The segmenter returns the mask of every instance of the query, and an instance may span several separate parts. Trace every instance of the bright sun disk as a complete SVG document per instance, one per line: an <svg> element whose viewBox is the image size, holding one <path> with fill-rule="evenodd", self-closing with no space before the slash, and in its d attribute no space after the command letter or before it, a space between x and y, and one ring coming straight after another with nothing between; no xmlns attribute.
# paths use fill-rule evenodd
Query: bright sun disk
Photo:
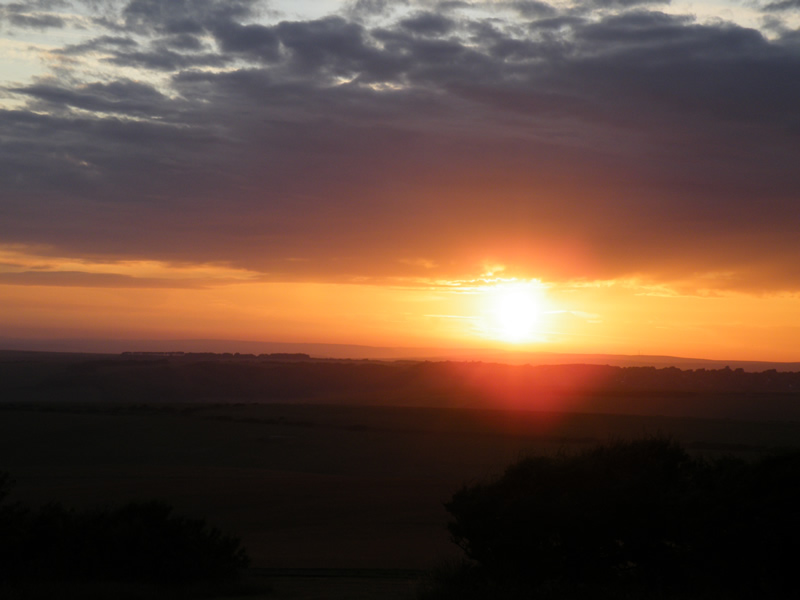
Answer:
<svg viewBox="0 0 800 600"><path fill-rule="evenodd" d="M498 284L493 286L487 290L487 309L483 325L484 332L489 337L511 343L519 343L535 341L541 337L540 328L544 311L543 285L539 282L534 280L529 282L514 282Z"/></svg>

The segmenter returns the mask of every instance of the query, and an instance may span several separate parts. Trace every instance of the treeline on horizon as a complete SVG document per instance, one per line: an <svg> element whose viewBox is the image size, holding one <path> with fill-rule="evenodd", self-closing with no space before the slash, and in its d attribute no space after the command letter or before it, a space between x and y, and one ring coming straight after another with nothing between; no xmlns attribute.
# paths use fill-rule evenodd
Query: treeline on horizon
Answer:
<svg viewBox="0 0 800 600"><path fill-rule="evenodd" d="M345 397L399 400L403 397L419 399L458 395L464 399L531 398L548 394L580 394L600 397L611 396L721 394L791 396L800 394L800 372L747 372L741 369L683 370L677 368L625 367L580 364L531 366L476 362L394 362L305 360L300 354L266 360L228 360L200 355L195 358L135 355L65 361L44 360L28 357L0 360L0 389L8 400L73 398L112 400L193 400L216 399L281 400Z"/></svg>

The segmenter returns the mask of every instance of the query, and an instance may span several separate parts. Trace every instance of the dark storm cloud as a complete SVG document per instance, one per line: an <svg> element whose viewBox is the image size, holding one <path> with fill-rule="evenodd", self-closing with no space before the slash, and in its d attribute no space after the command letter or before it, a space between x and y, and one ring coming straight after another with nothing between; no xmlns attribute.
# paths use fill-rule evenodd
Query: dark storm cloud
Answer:
<svg viewBox="0 0 800 600"><path fill-rule="evenodd" d="M72 57L100 50L111 63L141 68L141 80L107 77L104 81L40 80L12 91L29 102L28 109L0 112L0 193L7 199L0 234L9 242L49 244L69 252L182 261L224 261L262 271L266 277L343 279L397 275L468 276L481 260L496 260L533 277L612 277L641 273L678 279L709 271L737 271L743 290L761 272L759 287L800 286L791 257L800 254L796 209L800 156L800 50L784 38L768 39L755 30L648 10L639 2L632 10L568 13L538 2L504 3L522 17L511 20L428 8L390 21L387 3L354 3L360 17L331 16L308 21L258 22L256 2L164 2L133 0L119 13L126 30L61 50ZM440 266L419 273L409 259L425 258ZM156 73L169 79L166 88L147 79ZM383 14L380 27L365 17L370 11Z"/></svg>

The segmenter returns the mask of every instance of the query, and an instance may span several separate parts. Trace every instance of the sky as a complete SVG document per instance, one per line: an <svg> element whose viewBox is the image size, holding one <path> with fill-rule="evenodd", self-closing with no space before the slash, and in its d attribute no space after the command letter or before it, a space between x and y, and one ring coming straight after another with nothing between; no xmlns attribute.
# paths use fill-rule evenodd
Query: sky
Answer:
<svg viewBox="0 0 800 600"><path fill-rule="evenodd" d="M639 353L744 360L800 361L800 1L713 1L591 0L582 2L382 0L264 2L256 0L32 0L0 3L0 339L220 339L449 347L502 347L559 352Z"/></svg>

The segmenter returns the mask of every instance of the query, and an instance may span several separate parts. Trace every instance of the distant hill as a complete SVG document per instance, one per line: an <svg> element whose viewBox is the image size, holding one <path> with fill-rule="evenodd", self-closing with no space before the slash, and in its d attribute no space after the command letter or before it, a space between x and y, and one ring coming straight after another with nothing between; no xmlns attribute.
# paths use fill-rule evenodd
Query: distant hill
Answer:
<svg viewBox="0 0 800 600"><path fill-rule="evenodd" d="M749 372L741 368L693 369L647 366L615 366L604 364L516 365L477 361L391 361L313 358L301 353L240 354L197 352L135 352L113 355L91 355L0 351L0 396L4 402L24 406L37 401L122 403L251 402L480 408L687 417L800 421L800 372L769 370Z"/></svg>
<svg viewBox="0 0 800 600"><path fill-rule="evenodd" d="M800 371L800 362L751 361L678 357L654 355L624 355L535 352L478 348L392 347L345 344L198 339L146 340L61 339L45 340L28 340L0 337L0 350L59 352L90 354L120 354L124 352L197 352L263 354L308 354L313 358L434 361L454 360L539 365L585 364L630 367L636 366L675 367L682 369L719 369L727 367L753 372L759 372L772 369L779 371Z"/></svg>

